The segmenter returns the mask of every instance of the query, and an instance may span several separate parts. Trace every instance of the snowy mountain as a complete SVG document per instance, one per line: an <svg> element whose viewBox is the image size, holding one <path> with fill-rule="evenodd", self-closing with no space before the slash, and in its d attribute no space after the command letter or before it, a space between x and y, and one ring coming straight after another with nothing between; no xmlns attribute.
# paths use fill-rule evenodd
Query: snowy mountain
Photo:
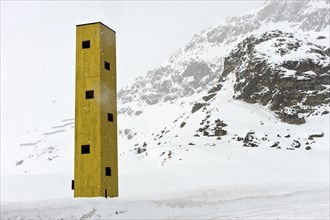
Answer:
<svg viewBox="0 0 330 220"><path fill-rule="evenodd" d="M174 53L170 59L164 65L157 69L148 72L145 78L140 77L130 87L120 90L118 95L123 104L137 100L142 100L149 104L155 104L161 101L170 101L180 97L186 97L202 91L206 89L205 87L211 87L219 77L222 71L223 65L223 57L227 55L233 47L243 39L255 31L264 31L277 29L295 31L299 32L304 31L324 32L326 36L328 35L326 31L329 26L329 1L266 1L261 7L254 12L241 16L228 18L226 23L218 26L211 27L194 36L184 49ZM328 39L324 38L321 43L328 42Z"/></svg>
<svg viewBox="0 0 330 220"><path fill-rule="evenodd" d="M136 79L134 83L118 92L120 195L129 201L147 199L138 205L142 207L154 207L153 211L145 213L135 210L131 204L122 209L113 208L117 213L111 217L118 217L118 209L121 218L139 216L154 218L158 214L153 205L177 204L158 216L166 217L225 218L229 216L209 213L217 213L213 206L232 203L239 206L248 198L282 198L285 204L289 204L288 195L295 195L299 192L305 193L303 198L310 198L321 211L320 217L328 215L329 209L322 206L329 203L329 166L330 46L329 1L287 1L277 0L266 2L252 12L230 18L223 24L207 28L194 36L184 49L180 49L159 67ZM60 184L63 189L63 197L70 195L69 186L73 171L73 137L74 119L64 119L33 141L28 140L12 151L12 157L6 165L8 174L65 174L49 185ZM201 215L190 214L190 208L206 202L207 206ZM164 214L172 211L178 206L186 211L185 215L174 214L169 216ZM95 214L96 210L89 212L94 218L109 217L105 214ZM117 205L123 207L125 202L119 200ZM9 190L14 190L13 186L5 185ZM70 218L81 218L73 214ZM6 216L12 217L9 210ZM299 195L293 201L299 201Z"/></svg>

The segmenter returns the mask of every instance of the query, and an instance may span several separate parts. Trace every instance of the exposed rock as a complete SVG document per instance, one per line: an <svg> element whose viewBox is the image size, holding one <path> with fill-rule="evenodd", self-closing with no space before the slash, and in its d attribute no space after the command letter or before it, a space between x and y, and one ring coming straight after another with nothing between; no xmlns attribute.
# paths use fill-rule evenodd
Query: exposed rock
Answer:
<svg viewBox="0 0 330 220"><path fill-rule="evenodd" d="M197 130L197 132L202 132L203 136L210 136L208 137L214 136L219 137L227 134L227 131L222 128L227 126L227 124L222 121L223 120L218 119L213 123L212 124L210 120L206 120L211 116L207 113L206 118L201 121L200 125L205 125ZM206 125L203 124L205 124L206 121Z"/></svg>
<svg viewBox="0 0 330 220"><path fill-rule="evenodd" d="M279 142L275 142L274 144L270 146L271 148L278 147L279 146Z"/></svg>
<svg viewBox="0 0 330 220"><path fill-rule="evenodd" d="M134 134L132 130L130 129L124 129L124 134L127 138L129 140L133 138L134 136Z"/></svg>
<svg viewBox="0 0 330 220"><path fill-rule="evenodd" d="M209 132L205 130L203 132L203 136L209 136Z"/></svg>
<svg viewBox="0 0 330 220"><path fill-rule="evenodd" d="M118 99L121 105L136 101L138 100L139 104L155 105L161 102L166 102L175 100L184 97L188 97L199 91L203 88L212 88L217 82L217 76L219 76L219 70L222 66L200 60L193 59L187 60L182 57L180 53L176 53L170 59L168 65L157 68L148 72L145 77L138 77L132 85L123 89L118 92ZM126 114L127 110L124 107L117 112L122 114ZM177 60L178 56L180 61Z"/></svg>
<svg viewBox="0 0 330 220"><path fill-rule="evenodd" d="M216 119L218 120L215 120L216 126L219 127L224 127L229 126L221 120L220 119Z"/></svg>
<svg viewBox="0 0 330 220"><path fill-rule="evenodd" d="M305 118L301 116L295 115L297 114L291 115L281 112L278 112L279 116L280 119L284 122L291 124L295 124L299 125L300 124L304 124L305 122Z"/></svg>
<svg viewBox="0 0 330 220"><path fill-rule="evenodd" d="M295 140L294 139L291 145L292 147L296 148L300 148L301 144L299 141Z"/></svg>
<svg viewBox="0 0 330 220"><path fill-rule="evenodd" d="M216 94L214 92L213 94L209 94L209 95L203 97L203 100L207 102L208 101L212 99Z"/></svg>
<svg viewBox="0 0 330 220"><path fill-rule="evenodd" d="M211 69L209 67L207 63L203 62L193 62L189 64L185 70L182 75L184 77L188 77L192 76L194 78L194 82L193 86L196 88L198 85L198 84L202 78L210 74L211 73Z"/></svg>
<svg viewBox="0 0 330 220"><path fill-rule="evenodd" d="M222 86L222 84L218 83L218 84L209 90L208 93L215 93L221 90Z"/></svg>
<svg viewBox="0 0 330 220"><path fill-rule="evenodd" d="M327 37L323 36L318 36L317 39L325 39Z"/></svg>
<svg viewBox="0 0 330 220"><path fill-rule="evenodd" d="M258 144L251 142L247 143L244 143L243 146L250 147L258 147Z"/></svg>
<svg viewBox="0 0 330 220"><path fill-rule="evenodd" d="M236 140L239 141L243 141L245 139L242 137L237 137Z"/></svg>
<svg viewBox="0 0 330 220"><path fill-rule="evenodd" d="M220 129L216 129L215 132L214 136L223 136L227 134L227 131L226 130L222 130L220 127Z"/></svg>
<svg viewBox="0 0 330 220"><path fill-rule="evenodd" d="M140 154L146 151L146 150L147 149L138 147L137 150L137 154Z"/></svg>
<svg viewBox="0 0 330 220"><path fill-rule="evenodd" d="M124 107L118 110L118 114L126 114L131 116L134 112L134 110L132 108L128 107Z"/></svg>
<svg viewBox="0 0 330 220"><path fill-rule="evenodd" d="M193 113L194 113L206 105L206 103L196 103L193 105L192 112Z"/></svg>
<svg viewBox="0 0 330 220"><path fill-rule="evenodd" d="M324 136L323 132L319 134L313 134L308 137L309 140L313 140L315 138L319 138Z"/></svg>
<svg viewBox="0 0 330 220"><path fill-rule="evenodd" d="M137 116L143 113L144 112L139 110L135 112L135 116Z"/></svg>
<svg viewBox="0 0 330 220"><path fill-rule="evenodd" d="M317 110L317 106L324 105L329 106L330 100L330 90L326 87L330 85L330 56L327 54L328 48L323 48L310 42L295 37L294 33L286 33L276 30L258 35L252 35L244 40L225 58L224 65L224 69L222 75L226 75L232 72L236 75L236 82L234 86L235 94L235 98L243 100L250 103L259 103L263 105L269 105L271 110L275 112L282 121L291 124L301 124L305 123L305 118L308 114ZM269 52L261 48L267 48L271 48L273 56L282 56L292 54L304 48L306 56L302 59L284 59L280 62L273 62L271 58L265 54Z"/></svg>
<svg viewBox="0 0 330 220"><path fill-rule="evenodd" d="M329 111L326 110L322 112L321 115L324 115L329 114Z"/></svg>
<svg viewBox="0 0 330 220"><path fill-rule="evenodd" d="M244 143L246 143L253 140L254 138L254 136L255 132L253 131L249 132L246 134L246 135L244 139Z"/></svg>
<svg viewBox="0 0 330 220"><path fill-rule="evenodd" d="M205 118L204 118L200 124L201 125L202 125L206 122L204 121L208 121L206 120L211 117L208 113Z"/></svg>
<svg viewBox="0 0 330 220"><path fill-rule="evenodd" d="M182 128L186 125L186 122L182 122L180 125L181 129Z"/></svg>
<svg viewBox="0 0 330 220"><path fill-rule="evenodd" d="M21 165L24 161L25 160L20 160L18 161L17 161L15 165L17 166Z"/></svg>
<svg viewBox="0 0 330 220"><path fill-rule="evenodd" d="M245 137L243 141L244 145L243 143L243 146L250 147L258 147L258 144L257 139L254 134L256 133L253 131L250 132L248 132Z"/></svg>

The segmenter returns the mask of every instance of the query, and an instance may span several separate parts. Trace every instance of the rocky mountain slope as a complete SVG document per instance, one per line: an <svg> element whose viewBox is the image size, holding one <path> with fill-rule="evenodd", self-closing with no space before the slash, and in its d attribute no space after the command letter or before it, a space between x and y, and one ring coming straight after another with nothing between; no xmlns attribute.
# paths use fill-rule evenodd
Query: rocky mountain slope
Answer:
<svg viewBox="0 0 330 220"><path fill-rule="evenodd" d="M147 78L140 78L139 82L145 82L146 87L134 91L134 98L121 102L122 109L120 119L125 122L120 133L122 145L126 147L126 153L136 153L139 158L158 157L162 166L177 160L181 161L189 156L183 156L197 146L212 147L226 146L259 148L269 150L301 152L329 150L328 139L329 101L330 84L329 27L328 2L310 1L303 2L279 1L269 1L253 13L228 19L226 24L204 30L200 35L196 35L183 51L176 52L163 67L148 73ZM176 84L168 83L167 92L157 92L164 79ZM191 70L190 81L174 81L179 77L173 77L174 73L184 79ZM143 97L153 96L156 103L149 103L139 97L140 92ZM130 88L122 89L119 97L130 96ZM310 26L311 16L319 15L319 21ZM266 19L262 16L270 10L274 11ZM190 89L190 93L180 93L186 89ZM167 95L171 95L171 100L164 99ZM160 72L165 66L168 71ZM138 114L134 114L135 109L139 109ZM203 85L204 79L210 82ZM170 90L174 84L177 89Z"/></svg>
<svg viewBox="0 0 330 220"><path fill-rule="evenodd" d="M267 1L259 8L255 11L241 16L235 16L227 19L226 23L203 30L200 34L195 35L185 48L173 54L172 57L159 68L148 72L146 76L138 78L131 86L120 90L118 94L122 107L119 112L131 114L135 113L138 115L141 111L134 110L126 103L138 102L139 106L156 104L160 102L164 102L176 100L177 98L188 97L194 94L202 92L214 86L219 78L223 68L224 57L239 43L245 38L255 32L260 32L271 31L276 29L303 32L311 31L316 32L324 31L329 25L329 1L287 1L279 0L277 1Z"/></svg>
<svg viewBox="0 0 330 220"><path fill-rule="evenodd" d="M140 133L143 137L148 131L133 126L141 120L145 120L144 111L148 110L148 115L155 105L164 105L168 107L177 109L177 118L158 112L157 121L153 121L154 130L165 130L166 121L176 120L180 115L193 113L214 101L217 94L222 91L222 86L230 74L235 74L236 81L233 85L235 91L232 97L251 103L258 103L265 106L272 111L284 122L292 124L300 124L305 123L307 117L313 115L324 115L328 113L329 103L329 70L330 66L329 55L329 1L267 1L254 11L241 16L235 16L230 18L223 24L205 29L201 33L194 36L184 49L173 54L171 58L160 67L147 73L146 77L140 77L130 86L119 91L119 112L125 122L119 134L123 137L127 136L129 140Z"/></svg>
<svg viewBox="0 0 330 220"><path fill-rule="evenodd" d="M224 71L222 72L220 82L229 74L236 74L236 82L234 86L235 92L234 98L243 100L249 103L258 103L269 106L269 109L275 112L283 122L295 124L301 124L305 122L304 116L308 116L312 114L328 114L327 108L329 107L330 80L330 48L312 43L304 38L293 33L286 33L279 30L276 30L259 34L251 35L238 44L225 59L224 64ZM205 101L216 94L214 91L221 87L220 83L213 90L211 89L208 96L203 97ZM319 36L314 40L323 39L323 36ZM195 107L204 105L201 103L197 103Z"/></svg>
<svg viewBox="0 0 330 220"><path fill-rule="evenodd" d="M325 109L329 108L330 96L330 48L312 43L303 38L300 38L293 33L285 33L276 29L276 31L268 32L258 36L250 36L237 46L225 60L225 69L223 75L231 72L236 74L237 80L234 88L236 92L235 98L243 100L250 103L259 103L263 105L269 105L269 109L275 112L282 121L297 124L301 124L305 122L304 116L308 116L313 113L318 114L325 114L329 113ZM322 35L315 39L322 39Z"/></svg>

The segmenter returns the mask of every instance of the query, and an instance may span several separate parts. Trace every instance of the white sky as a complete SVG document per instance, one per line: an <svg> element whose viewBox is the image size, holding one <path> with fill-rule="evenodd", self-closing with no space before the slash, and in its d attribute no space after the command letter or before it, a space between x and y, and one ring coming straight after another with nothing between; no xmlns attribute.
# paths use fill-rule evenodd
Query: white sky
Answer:
<svg viewBox="0 0 330 220"><path fill-rule="evenodd" d="M30 135L31 139L37 134L42 134L45 128L49 128L62 119L74 117L75 55L75 25L80 24L100 21L115 30L117 34L117 80L118 90L132 82L137 76L144 75L147 71L157 67L169 58L172 53L185 46L194 35L206 27L222 23L226 17L242 14L262 4L262 1L149 1L142 2L130 1L123 2L67 1L1 1L1 144L5 139L20 140Z"/></svg>

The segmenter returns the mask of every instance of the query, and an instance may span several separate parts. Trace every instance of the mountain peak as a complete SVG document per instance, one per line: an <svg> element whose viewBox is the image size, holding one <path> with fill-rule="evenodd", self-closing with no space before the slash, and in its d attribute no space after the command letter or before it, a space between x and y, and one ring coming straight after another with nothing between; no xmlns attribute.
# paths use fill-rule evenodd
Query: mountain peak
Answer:
<svg viewBox="0 0 330 220"><path fill-rule="evenodd" d="M272 1L268 0L257 10L257 14L259 19L268 23L272 22L276 23L285 21L293 23L297 23L299 28L305 31L314 30L319 31L325 28L329 23L329 1L315 0L300 1L278 0Z"/></svg>

